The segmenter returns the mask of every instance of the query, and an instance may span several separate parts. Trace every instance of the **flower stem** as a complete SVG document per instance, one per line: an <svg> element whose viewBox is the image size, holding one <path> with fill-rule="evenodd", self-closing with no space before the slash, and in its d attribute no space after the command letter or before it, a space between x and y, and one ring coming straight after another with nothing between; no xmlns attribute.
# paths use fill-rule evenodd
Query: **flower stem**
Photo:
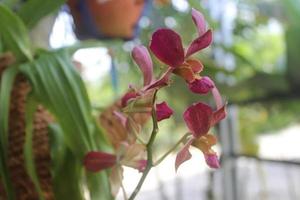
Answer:
<svg viewBox="0 0 300 200"><path fill-rule="evenodd" d="M152 109L151 113L153 126L152 132L149 140L146 146L147 154L147 164L146 168L143 173L136 187L130 196L128 200L134 200L134 199L140 190L148 174L154 165L153 164L153 160L152 149L154 141L158 132L158 125L156 116L155 103L156 96L157 90L156 90L153 95L152 105Z"/></svg>
<svg viewBox="0 0 300 200"><path fill-rule="evenodd" d="M162 156L155 162L154 162L153 166L157 166L158 165L171 153L181 144L179 143L185 142L183 141L187 139L186 138L191 134L187 133L172 147Z"/></svg>

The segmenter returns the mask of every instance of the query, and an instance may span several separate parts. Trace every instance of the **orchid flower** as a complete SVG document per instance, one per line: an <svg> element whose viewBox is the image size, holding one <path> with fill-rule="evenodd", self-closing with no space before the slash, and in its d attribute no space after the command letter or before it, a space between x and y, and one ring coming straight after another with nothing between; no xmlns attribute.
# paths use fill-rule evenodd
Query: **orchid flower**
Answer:
<svg viewBox="0 0 300 200"><path fill-rule="evenodd" d="M158 30L152 35L152 39L150 43L150 48L154 55L161 61L167 65L172 69L173 73L178 75L182 77L188 83L189 87L192 92L201 94L205 94L215 87L214 83L207 77L202 77L198 74L204 69L202 63L198 60L191 58L190 56L199 51L207 47L211 44L212 40L212 31L206 28L206 23L203 15L198 11L192 8L192 18L197 29L198 33L198 37L191 42L186 51L185 51L183 47L181 38L179 34L174 31L170 29L164 28Z"/></svg>
<svg viewBox="0 0 300 200"><path fill-rule="evenodd" d="M210 148L216 144L217 140L214 135L209 134L210 128L216 124L226 116L225 106L224 106L216 111L213 111L211 107L206 104L200 102L193 105L187 108L183 115L184 120L191 134L191 137L177 155L175 165L176 171L180 165L191 158L191 155L189 151L189 148L191 145L199 149L203 152L207 165L213 168L219 168L219 162L216 153Z"/></svg>
<svg viewBox="0 0 300 200"><path fill-rule="evenodd" d="M143 75L144 85L142 89L138 91L133 89L128 92L123 96L121 100L121 104L123 108L127 106L132 102L135 104L129 108L132 110L134 109L131 107L143 107L143 112L147 108L151 107L152 100L154 91L154 89L158 89L165 86L169 84L169 78L171 71L167 70L159 79L155 80L153 76L153 66L151 58L148 51L146 47L141 45L134 47L132 52L132 56L134 60L140 69ZM172 109L165 102L156 105L157 119L159 121L169 118L173 113Z"/></svg>
<svg viewBox="0 0 300 200"><path fill-rule="evenodd" d="M131 100L138 99L143 99L143 102L147 102L147 99L151 101L151 93L153 93L153 89L158 89L162 87L167 86L169 83L169 79L171 71L169 70L164 73L159 79L154 79L153 74L153 66L151 58L149 53L146 47L142 45L134 47L134 48L132 52L132 57L133 59L140 69L143 75L144 85L142 89L138 90L137 90L132 87L131 86L131 90L124 95L121 100L122 102L122 107L126 107L127 106L129 101ZM147 97L147 94L149 98L144 98Z"/></svg>

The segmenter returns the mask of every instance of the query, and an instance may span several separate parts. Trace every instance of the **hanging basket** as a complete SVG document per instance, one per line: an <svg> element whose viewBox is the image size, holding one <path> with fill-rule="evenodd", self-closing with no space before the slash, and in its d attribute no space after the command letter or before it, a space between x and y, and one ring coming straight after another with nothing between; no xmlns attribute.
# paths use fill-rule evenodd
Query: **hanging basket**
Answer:
<svg viewBox="0 0 300 200"><path fill-rule="evenodd" d="M69 0L68 4L75 23L75 33L79 39L86 39L95 38L97 39L114 38L132 39L137 33L138 28L137 24L145 9L146 8L147 0L81 0Z"/></svg>

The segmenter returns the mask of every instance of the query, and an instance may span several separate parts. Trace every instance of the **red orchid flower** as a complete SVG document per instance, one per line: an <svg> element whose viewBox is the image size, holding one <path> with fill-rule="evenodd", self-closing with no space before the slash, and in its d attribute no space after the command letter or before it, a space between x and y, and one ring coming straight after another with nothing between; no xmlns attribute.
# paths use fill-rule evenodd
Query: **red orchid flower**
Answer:
<svg viewBox="0 0 300 200"><path fill-rule="evenodd" d="M174 31L170 29L164 28L158 30L153 33L151 42L150 43L150 48L154 55L161 61L166 64L171 68L174 73L184 78L189 85L190 90L195 93L205 94L211 90L214 86L213 82L206 79L202 80L200 79L206 78L198 75L203 69L203 66L201 62L195 59L190 58L190 56L199 51L207 47L211 44L212 40L212 31L206 29L206 25L205 20L203 16L198 10L192 9L192 18L197 28L198 32L198 37L191 42L186 51L185 51L183 47L181 38L179 34Z"/></svg>
<svg viewBox="0 0 300 200"><path fill-rule="evenodd" d="M124 95L121 100L122 107L126 107L129 101L134 99L138 99L140 97L145 100L145 97L149 97L151 102L151 92L153 92L153 89L158 89L162 87L167 86L169 83L169 79L171 72L171 70L167 70L159 79L155 79L153 76L153 66L151 58L147 49L145 46L140 45L135 47L134 48L132 52L132 56L135 62L138 66L143 74L144 86L141 90L137 90L132 87L131 86L131 90Z"/></svg>
<svg viewBox="0 0 300 200"><path fill-rule="evenodd" d="M217 141L214 135L208 134L211 127L218 123L220 120L224 119L226 115L225 106L223 106L219 109L217 111L213 111L211 107L206 104L200 102L187 108L183 115L183 117L190 132L192 137L191 137L177 155L175 165L176 171L180 165L191 158L191 155L188 148L192 145L202 151L204 155L207 164L212 168L219 168L219 162L216 154L211 148Z"/></svg>

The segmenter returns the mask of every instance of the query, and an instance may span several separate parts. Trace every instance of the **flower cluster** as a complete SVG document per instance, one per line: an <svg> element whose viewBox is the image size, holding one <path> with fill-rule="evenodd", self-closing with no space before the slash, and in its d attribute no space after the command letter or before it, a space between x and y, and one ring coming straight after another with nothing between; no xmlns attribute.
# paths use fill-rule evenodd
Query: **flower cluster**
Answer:
<svg viewBox="0 0 300 200"><path fill-rule="evenodd" d="M207 28L205 20L203 16L199 11L192 9L192 18L198 32L198 36L190 44L185 51L180 35L171 29L165 28L158 29L153 33L149 48L156 58L166 65L165 69L161 76L156 79L153 74L153 64L149 52L145 46L137 46L133 49L132 54L133 59L140 69L143 75L143 86L139 90L130 85L130 90L121 98L121 109L113 111L115 116L127 131L126 137L112 143L116 144L114 154L98 151L88 152L84 159L84 165L87 170L95 172L112 167L112 177L116 177L122 170L121 166L123 165L135 168L142 172L147 168L151 168L153 164L149 157L149 149L152 141L145 143L139 140L140 126L135 120L135 113L146 113L148 117L152 116L153 124L168 118L173 114L173 111L166 102L156 103L156 94L158 90L171 84L171 79L172 73L184 79L190 91L197 94L204 95L211 92L214 98L216 105L216 110L204 103L200 102L195 103L187 108L183 114L183 118L188 128L189 132L188 136L184 145L177 155L175 163L176 171L182 163L191 158L189 150L191 145L199 149L203 152L207 165L213 168L219 168L219 163L217 155L211 148L217 141L215 136L209 133L210 128L216 124L226 116L225 107L220 94L213 81L209 77L199 75L203 70L203 64L199 60L192 57L192 55L209 46L212 41L212 31ZM156 138L151 136L150 140Z"/></svg>

